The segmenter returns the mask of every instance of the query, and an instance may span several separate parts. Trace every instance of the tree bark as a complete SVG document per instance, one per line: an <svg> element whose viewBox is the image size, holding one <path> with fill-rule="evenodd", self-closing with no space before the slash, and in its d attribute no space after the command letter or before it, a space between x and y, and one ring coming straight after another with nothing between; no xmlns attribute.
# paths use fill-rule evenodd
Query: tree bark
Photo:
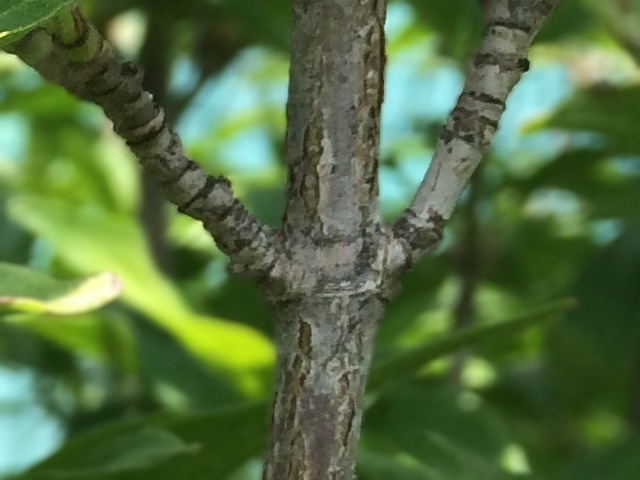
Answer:
<svg viewBox="0 0 640 480"><path fill-rule="evenodd" d="M276 314L277 320L278 372L271 424L271 433L264 474L265 480L350 480L353 476L357 447L362 421L362 408L366 379L376 327L383 310L381 302L369 293L329 297L315 296L280 306Z"/></svg>
<svg viewBox="0 0 640 480"><path fill-rule="evenodd" d="M288 173L287 201L283 224L283 236L288 268L283 278L286 285L283 298L273 296L277 322L278 370L271 431L264 476L265 480L350 480L354 473L357 444L360 432L365 383L376 326L383 313L383 257L385 238L380 222L378 207L378 151L385 57L384 28L386 0L343 0L321 1L293 0L291 41L292 49L287 115L288 125L286 144Z"/></svg>

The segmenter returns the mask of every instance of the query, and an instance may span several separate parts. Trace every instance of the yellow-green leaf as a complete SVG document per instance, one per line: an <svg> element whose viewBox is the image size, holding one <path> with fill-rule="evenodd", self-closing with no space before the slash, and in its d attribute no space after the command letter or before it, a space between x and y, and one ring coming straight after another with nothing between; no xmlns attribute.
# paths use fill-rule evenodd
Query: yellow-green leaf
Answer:
<svg viewBox="0 0 640 480"><path fill-rule="evenodd" d="M22 35L52 17L54 14L67 5L71 4L74 0L0 0L0 47L8 44L18 39Z"/></svg>
<svg viewBox="0 0 640 480"><path fill-rule="evenodd" d="M71 315L90 311L101 307L116 298L121 293L121 284L118 278L112 273L103 273L82 280L70 281L64 281L56 280L43 273L19 266L4 263L0 263L0 312L12 312L45 313L57 315Z"/></svg>

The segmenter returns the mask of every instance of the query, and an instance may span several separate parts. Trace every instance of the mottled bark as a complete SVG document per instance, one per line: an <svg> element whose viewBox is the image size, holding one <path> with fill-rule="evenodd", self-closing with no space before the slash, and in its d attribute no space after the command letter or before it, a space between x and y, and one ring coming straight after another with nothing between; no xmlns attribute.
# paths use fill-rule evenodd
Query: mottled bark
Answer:
<svg viewBox="0 0 640 480"><path fill-rule="evenodd" d="M383 275L385 235L381 228L378 207L378 151L381 107L383 98L385 53L384 30L386 2L382 0L343 0L321 1L294 0L291 39L292 50L287 118L288 122L286 145L288 174L287 201L283 225L287 261L283 298L274 297L278 337L278 377L271 435L264 476L265 480L349 480L353 478L357 442L359 438L365 382L376 325L382 315L384 294Z"/></svg>
<svg viewBox="0 0 640 480"><path fill-rule="evenodd" d="M426 251L422 239L438 231L440 223L450 217L461 194L492 141L509 95L529 66L527 56L532 40L552 11L563 0L492 0L486 18L486 29L479 48L471 62L465 85L456 105L447 120L440 134L430 166L410 207L394 227L397 241L404 250L407 261L395 267L401 268L423 256Z"/></svg>
<svg viewBox="0 0 640 480"><path fill-rule="evenodd" d="M329 278L336 279L348 278L360 268L365 269L378 248L377 240L380 230L378 206L378 153L380 117L384 86L385 46L384 42L385 0L339 0L311 2L304 0L293 0L293 11L291 41L292 48L287 116L288 125L286 143L288 175L286 210L282 230L295 258L303 264L319 261Z"/></svg>
<svg viewBox="0 0 640 480"><path fill-rule="evenodd" d="M279 350L276 387L272 418L270 443L267 455L264 476L268 480L352 480L355 463L356 451L362 420L362 408L366 379L376 327L383 310L382 303L367 292L353 294L320 296L316 295L281 305L278 309L277 342Z"/></svg>

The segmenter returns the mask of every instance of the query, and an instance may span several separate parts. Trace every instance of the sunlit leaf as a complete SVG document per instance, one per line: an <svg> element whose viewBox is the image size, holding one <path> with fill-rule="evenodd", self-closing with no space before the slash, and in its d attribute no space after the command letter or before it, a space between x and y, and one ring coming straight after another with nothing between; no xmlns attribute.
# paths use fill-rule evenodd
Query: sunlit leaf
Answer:
<svg viewBox="0 0 640 480"><path fill-rule="evenodd" d="M100 274L83 280L73 281L60 281L52 278L43 273L18 266L4 263L0 263L0 311L26 312L33 313L47 313L59 315L68 315L81 313L97 309L115 299L121 293L121 284L118 278L114 274L108 273Z"/></svg>
<svg viewBox="0 0 640 480"><path fill-rule="evenodd" d="M268 389L264 373L271 368L274 360L274 349L270 341L256 330L241 324L197 314L190 310L175 287L157 269L149 256L148 248L138 224L130 217L92 209L86 209L65 203L32 196L15 198L9 205L9 212L13 219L30 230L44 237L55 246L57 255L72 268L80 272L85 272L90 269L108 270L115 272L124 284L123 300L146 315L151 320L172 334L189 350L213 369L226 375L248 393L265 393Z"/></svg>

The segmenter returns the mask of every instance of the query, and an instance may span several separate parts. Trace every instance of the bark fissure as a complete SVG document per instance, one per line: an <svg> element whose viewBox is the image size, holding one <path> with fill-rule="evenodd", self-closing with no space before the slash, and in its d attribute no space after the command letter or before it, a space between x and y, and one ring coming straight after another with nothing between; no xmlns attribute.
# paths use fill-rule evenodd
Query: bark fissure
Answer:
<svg viewBox="0 0 640 480"><path fill-rule="evenodd" d="M353 295L327 300L310 298L280 306L277 310L278 375L272 417L272 431L264 475L265 480L349 480L353 478L355 451L362 421L362 404L374 333L383 305L368 295Z"/></svg>

